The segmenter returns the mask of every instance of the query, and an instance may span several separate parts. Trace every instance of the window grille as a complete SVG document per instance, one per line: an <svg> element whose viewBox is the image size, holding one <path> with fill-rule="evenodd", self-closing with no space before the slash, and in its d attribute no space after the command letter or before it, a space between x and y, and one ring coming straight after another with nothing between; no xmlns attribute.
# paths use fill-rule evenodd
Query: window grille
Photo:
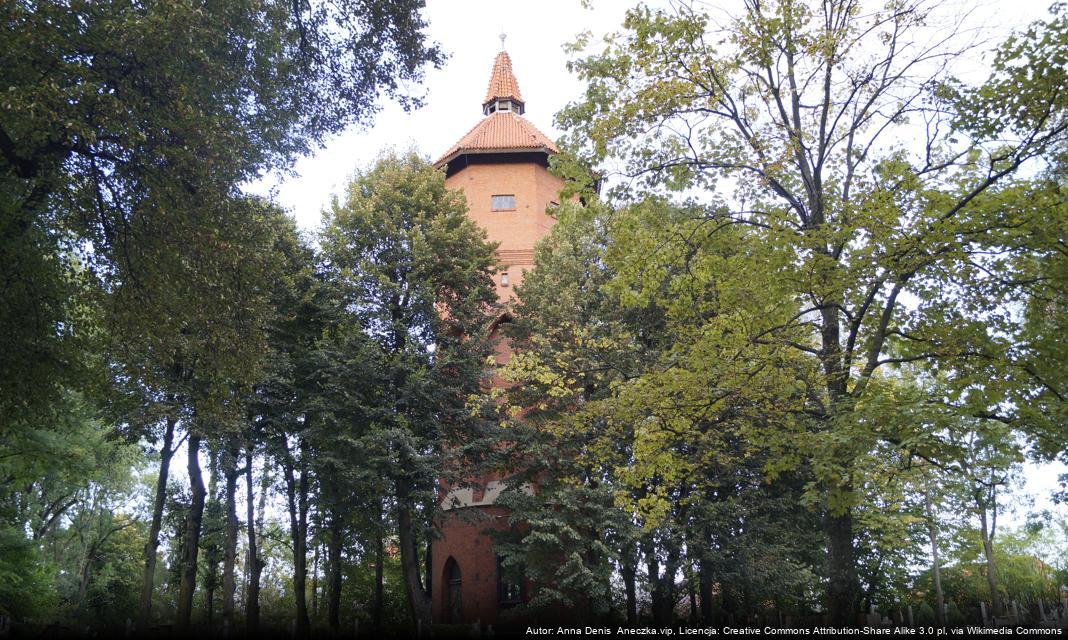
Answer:
<svg viewBox="0 0 1068 640"><path fill-rule="evenodd" d="M505 195L493 195L492 200L491 207L493 211L513 210L516 208L515 203L515 194L507 194Z"/></svg>

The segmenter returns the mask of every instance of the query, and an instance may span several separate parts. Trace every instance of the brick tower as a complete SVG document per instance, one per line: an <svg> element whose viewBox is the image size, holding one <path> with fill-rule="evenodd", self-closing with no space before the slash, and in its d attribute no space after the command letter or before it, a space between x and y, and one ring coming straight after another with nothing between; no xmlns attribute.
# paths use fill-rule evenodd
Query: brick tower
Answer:
<svg viewBox="0 0 1068 640"><path fill-rule="evenodd" d="M549 157L558 152L554 143L523 117L525 105L507 53L502 49L494 61L487 92L482 104L483 118L434 164L446 172L446 186L465 192L471 218L486 230L490 241L499 243L497 254L499 269L496 279L498 299L503 303L513 299L513 288L523 280L525 270L533 265L534 244L549 232L555 220L545 212L557 204L564 180L547 172ZM474 488L453 488L442 503L446 513L440 523L440 537L432 545L432 609L434 622L449 624L471 623L494 624L502 610L520 603L527 597L525 581L502 570L487 529L506 530L508 510L494 503L503 486L499 476L478 477ZM497 363L506 363L511 349L505 340L498 341ZM482 517L465 517L464 510L479 510Z"/></svg>

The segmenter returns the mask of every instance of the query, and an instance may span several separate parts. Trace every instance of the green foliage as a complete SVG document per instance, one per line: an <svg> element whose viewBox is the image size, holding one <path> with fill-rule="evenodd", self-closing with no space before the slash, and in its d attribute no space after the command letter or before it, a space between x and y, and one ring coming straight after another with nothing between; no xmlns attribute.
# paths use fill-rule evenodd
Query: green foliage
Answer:
<svg viewBox="0 0 1068 640"><path fill-rule="evenodd" d="M993 589L1005 599L1053 598L1065 579L1063 522L1004 533L994 523L1026 450L1045 460L1065 456L1068 266L1064 246L1066 9L1012 37L994 53L989 80L974 87L942 76L958 52L943 41L924 49L929 12L922 4L894 2L870 11L850 2L754 1L724 25L686 3L668 11L636 7L602 51L571 64L589 86L584 99L560 113L569 148L551 162L585 204L565 202L510 310L496 308L494 250L437 171L413 154L387 155L358 175L325 214L320 255L276 206L241 194L241 185L296 158L349 124L368 122L380 92L415 106L404 88L443 55L424 42L418 2L167 2L7 3L0 48L7 83L0 106L0 268L4 276L0 349L0 612L30 626L58 622L115 631L136 607L146 525L138 511L142 452L167 422L274 462L293 518L287 530L272 518L260 529L265 627L289 627L303 545L340 541L343 625L370 624L375 542L386 539L384 627L398 631L427 604L416 557L432 536L440 479L459 485L478 462L508 477L513 529L495 541L509 571L523 571L535 589L524 613L566 607L601 621L621 614L620 576L636 589L640 615L669 624L686 590L700 594L706 617L736 620L775 610L804 616L821 607L846 620L852 607L922 600L916 621L934 623L932 577L909 575L925 558L931 525L940 531L949 622L968 618ZM176 601L188 492L172 483L166 503L155 616L169 622ZM217 594L223 517L214 463L200 577ZM513 384L487 394L495 326L502 326L516 352L501 373ZM596 198L593 175L604 167L622 168L608 205Z"/></svg>
<svg viewBox="0 0 1068 640"><path fill-rule="evenodd" d="M587 85L586 95L557 116L568 135L563 174L610 168L622 174L610 197L641 209L653 194L701 199L702 207L679 207L680 215L647 219L609 243L604 255L619 268L610 288L627 308L657 303L681 328L668 339L670 359L651 373L618 385L640 438L627 473L676 479L714 464L699 452L677 461L663 432L680 433L688 443L701 443L700 421L675 419L654 438L640 421L651 408L687 406L734 419L748 451L770 450L769 477L790 469L810 476L804 502L828 515L829 606L835 619L846 623L859 605L857 553L876 553L878 544L856 548L856 525L900 541L908 528L863 514L882 467L872 457L923 458L960 466L960 445L941 430L956 419L996 440L1004 455L994 466L1011 464L1019 436L1053 456L1064 450L1062 364L1056 313L1063 248L1049 225L1063 216L1063 197L1049 176L1022 173L1026 162L1054 157L1068 135L1059 68L1045 78L1034 69L1060 65L1065 11L1017 35L998 51L988 80L977 87L945 82L941 70L969 50L953 47L954 36L927 39L933 6L899 1L863 10L853 2L753 2L722 22L699 5L632 9L601 50L570 63ZM937 390L903 384L897 367L910 363L938 380ZM655 493L641 498L645 512L667 516L666 500ZM901 590L905 556L898 556L895 589ZM1035 356L1039 345L1053 358L1041 364ZM679 393L679 382L690 377L692 393ZM981 421L998 421L1008 429L992 429ZM874 57L866 43L884 43Z"/></svg>
<svg viewBox="0 0 1068 640"><path fill-rule="evenodd" d="M58 597L51 587L55 569L43 556L34 541L26 538L23 531L5 524L0 530L0 601L3 613L16 619L34 622L49 619L57 603Z"/></svg>
<svg viewBox="0 0 1068 640"><path fill-rule="evenodd" d="M86 584L84 596L80 602L76 591L70 601L77 603L68 614L73 623L80 620L90 622L93 627L100 628L123 629L132 612L138 605L144 539L147 534L143 522L138 521L135 526L126 526L99 540L94 549L86 569L90 574ZM126 524L120 520L115 526Z"/></svg>
<svg viewBox="0 0 1068 640"><path fill-rule="evenodd" d="M561 604L602 616L613 602L610 579L613 564L663 561L667 577L680 570L684 546L690 562L699 562L706 582L720 585L725 609L752 611L758 602L773 600L790 610L803 611L809 604L803 594L811 575L814 520L798 506L798 476L769 453L772 444L798 437L800 424L791 414L803 405L800 363L778 344L751 353L753 360L739 360L735 354L749 345L745 323L758 313L772 322L792 315L773 279L762 277L763 287L751 288L757 270L746 266L746 256L759 256L774 265L781 255L768 245L729 230L711 236L704 232L717 221L701 217L701 207L674 207L661 200L652 199L615 211L601 205L560 207L554 231L537 247L535 268L524 281L509 332L515 352L504 372L516 385L508 391L512 414L522 418L498 436L514 442L513 456L497 464L525 469L513 482L537 485L536 497L516 491L503 498L525 525L517 536L498 547L514 563L524 565L538 587L530 606ZM655 618L673 598L674 580L649 574Z"/></svg>
<svg viewBox="0 0 1068 640"><path fill-rule="evenodd" d="M294 160L350 125L368 123L385 95L413 108L421 102L409 89L427 65L440 65L445 57L423 34L422 1L289 2L202 4L165 0L149 2L6 3L0 57L6 69L0 135L0 264L5 281L0 309L0 459L4 605L20 624L56 603L62 615L113 625L135 609L141 522L117 507L124 481L111 470L133 468L140 460L108 457L130 447L103 436L120 432L132 442L155 442L164 424L177 422L180 431L227 442L241 430L251 451L299 432L315 416L333 416L315 424L325 430L360 413L342 400L353 376L365 372L359 323L337 332L338 298L327 299L311 250L299 239L292 221L270 204L241 194L245 184ZM185 501L167 502L163 554L177 571ZM472 320L466 301L481 302L445 269L424 275L464 299L452 305L458 323ZM214 581L220 541L218 503L213 499L208 515L206 580ZM454 225L429 236L443 255L471 238ZM321 451L332 451L334 463L353 456L353 442L323 437ZM164 589L155 613L166 620L174 589ZM60 571L54 591L42 582L52 571ZM356 484L337 483L334 499ZM51 546L53 563L41 556L43 544ZM366 415L369 395L356 404ZM41 571L26 571L36 556Z"/></svg>
<svg viewBox="0 0 1068 640"><path fill-rule="evenodd" d="M933 625L938 621L933 607L924 601L916 611L914 620L917 624L924 625Z"/></svg>
<svg viewBox="0 0 1068 640"><path fill-rule="evenodd" d="M343 627L352 628L358 619L360 629L370 629L373 622L372 616L375 582L374 555L371 549L371 544L362 544L348 559L344 567L342 606ZM387 635L395 634L402 635L407 628L410 613L404 589L399 555L387 553L384 558L383 605L383 627Z"/></svg>
<svg viewBox="0 0 1068 640"><path fill-rule="evenodd" d="M115 439L111 428L94 417L94 408L79 395L68 392L57 400L51 411L55 421L38 423L35 429L11 434L0 449L0 475L6 479L4 492L0 496L0 556L0 601L5 613L21 624L42 625L50 621L88 619L101 625L121 623L136 602L136 587L141 545L136 539L144 533L138 514L127 509L133 498L142 488L135 477L144 462L139 447Z"/></svg>
<svg viewBox="0 0 1068 640"><path fill-rule="evenodd" d="M401 474L413 472L423 485L435 479L418 471L417 459L433 450L440 454L442 443L463 434L470 422L468 399L479 393L489 349L486 333L496 297L490 276L494 268L493 246L485 242L485 235L467 216L462 194L445 189L443 176L416 155L382 157L372 169L356 176L343 202L336 202L326 216L323 246L332 276L337 279L342 307L348 314L335 339L344 339L359 330L370 339L373 350L360 355L374 363L369 386L386 404L366 407L377 432L370 437L381 438L387 457L399 456ZM398 468L388 463L380 471Z"/></svg>
<svg viewBox="0 0 1068 640"><path fill-rule="evenodd" d="M421 583L416 547L426 541L437 500L437 482L463 470L446 467L446 456L480 436L484 429L484 390L492 348L489 334L496 311L496 294L491 277L495 269L494 246L467 215L463 194L445 188L444 175L413 153L383 156L369 169L355 175L342 201L336 201L324 215L322 244L329 279L336 284L341 313L337 325L323 342L341 377L330 386L343 393L320 425L327 429L323 448L334 449L333 441L361 451L360 460L338 460L340 470L348 479L392 494L408 598L416 618L430 624L429 596ZM357 394L345 390L354 373L359 374Z"/></svg>
<svg viewBox="0 0 1068 640"><path fill-rule="evenodd" d="M267 170L284 165L352 122L365 122L375 110L374 98L380 91L414 105L401 86L419 78L423 64L440 64L441 51L424 43L418 2L390 3L388 9L373 1L306 5L281 2L210 5L170 1L101 3L83 2L6 3L0 58L6 70L0 134L0 225L4 238L0 259L10 284L4 287L4 338L0 368L0 418L7 429L46 412L65 382L84 390L83 344L94 328L91 311L77 295L91 275L110 292L118 289L117 304L132 317L119 322L113 337L122 348L129 339L163 351L178 351L186 363L204 354L183 343L203 339L200 348L241 359L244 342L224 330L248 308L233 308L229 294L239 290L219 281L237 261L227 251L242 235L235 228L249 211L238 197L238 186Z"/></svg>

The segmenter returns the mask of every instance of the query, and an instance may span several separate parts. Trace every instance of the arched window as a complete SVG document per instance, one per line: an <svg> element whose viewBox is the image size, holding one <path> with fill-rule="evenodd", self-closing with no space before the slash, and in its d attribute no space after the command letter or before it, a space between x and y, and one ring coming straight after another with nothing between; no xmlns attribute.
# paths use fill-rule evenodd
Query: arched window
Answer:
<svg viewBox="0 0 1068 640"><path fill-rule="evenodd" d="M461 573L458 563L450 556L445 564L443 574L443 582L445 586L443 593L445 598L444 607L446 622L454 624L462 622Z"/></svg>

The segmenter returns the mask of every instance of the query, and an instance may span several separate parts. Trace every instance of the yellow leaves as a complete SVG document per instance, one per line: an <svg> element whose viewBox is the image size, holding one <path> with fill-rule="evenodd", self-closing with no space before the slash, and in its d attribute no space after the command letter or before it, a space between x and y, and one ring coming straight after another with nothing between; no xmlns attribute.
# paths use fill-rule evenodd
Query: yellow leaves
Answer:
<svg viewBox="0 0 1068 640"><path fill-rule="evenodd" d="M638 500L636 506L637 512L642 516L644 527L648 530L654 529L662 524L671 514L671 503L660 491L651 495L646 496Z"/></svg>

